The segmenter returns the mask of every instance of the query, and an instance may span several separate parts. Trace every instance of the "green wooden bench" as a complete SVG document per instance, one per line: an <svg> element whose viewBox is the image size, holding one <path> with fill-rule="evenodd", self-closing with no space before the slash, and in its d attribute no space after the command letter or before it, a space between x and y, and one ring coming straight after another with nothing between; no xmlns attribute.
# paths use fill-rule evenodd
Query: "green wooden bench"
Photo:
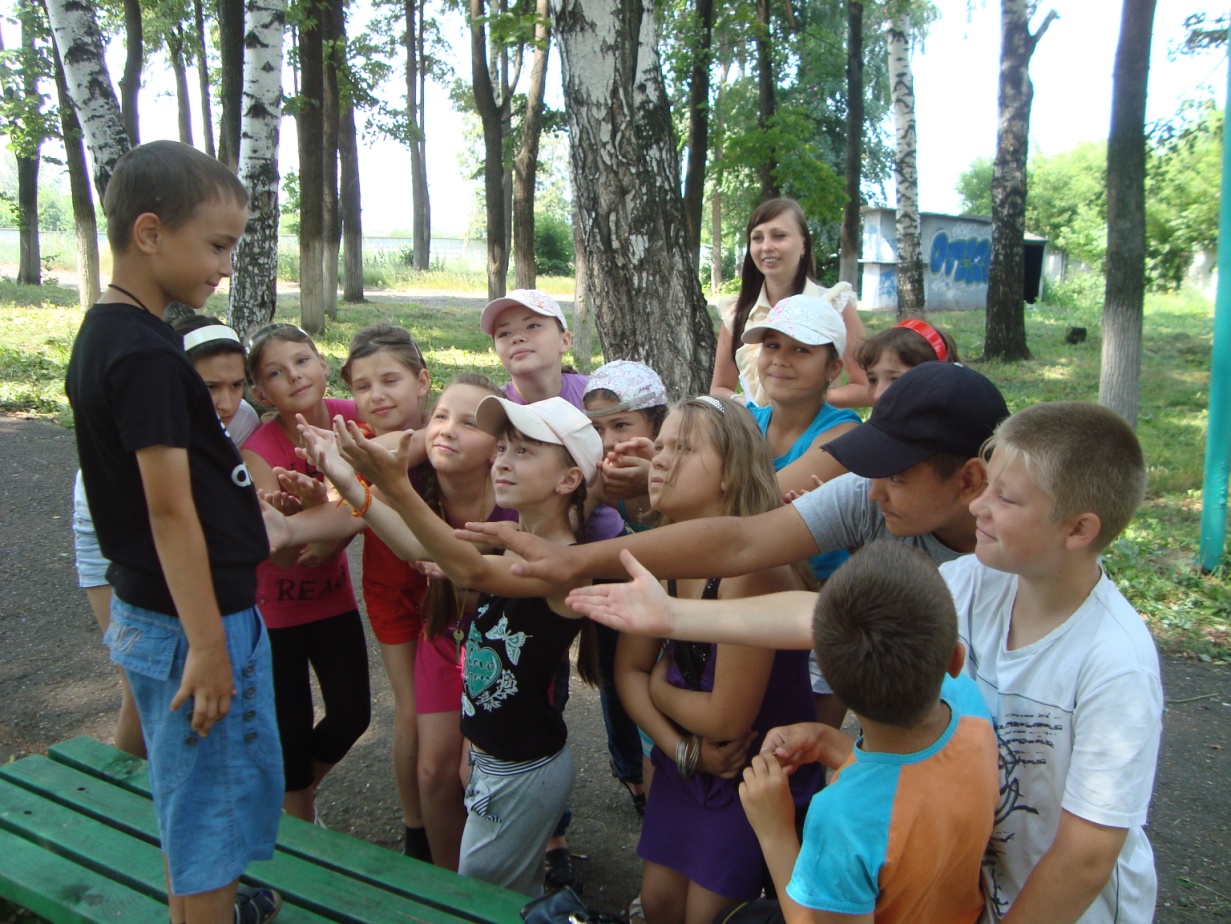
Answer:
<svg viewBox="0 0 1231 924"><path fill-rule="evenodd" d="M165 924L167 918L164 874L145 762L84 736L51 747L47 756L30 756L0 767L0 896L56 924L107 922ZM284 898L279 924L418 922L429 924L519 924L524 896L404 857L392 851L285 816L281 823L276 854L271 860L250 865L243 881L277 888Z"/></svg>

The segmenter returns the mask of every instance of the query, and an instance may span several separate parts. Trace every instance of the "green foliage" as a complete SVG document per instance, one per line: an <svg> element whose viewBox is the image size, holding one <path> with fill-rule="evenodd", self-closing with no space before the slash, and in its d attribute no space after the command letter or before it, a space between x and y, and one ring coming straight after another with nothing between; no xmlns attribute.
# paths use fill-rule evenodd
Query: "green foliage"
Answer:
<svg viewBox="0 0 1231 924"><path fill-rule="evenodd" d="M301 199L301 191L298 170L288 170L282 175L279 193L279 233L297 235L300 227Z"/></svg>
<svg viewBox="0 0 1231 924"><path fill-rule="evenodd" d="M534 233L535 247L535 263L536 273L548 276L570 276L574 270L574 244L572 227L567 221L555 216L536 216Z"/></svg>
<svg viewBox="0 0 1231 924"><path fill-rule="evenodd" d="M1221 174L1224 112L1217 109L1212 100L1184 103L1175 121L1159 129L1148 148L1146 233L1147 241L1147 277L1153 289L1172 290L1180 286L1196 251L1212 250L1217 246L1220 194L1217 178Z"/></svg>

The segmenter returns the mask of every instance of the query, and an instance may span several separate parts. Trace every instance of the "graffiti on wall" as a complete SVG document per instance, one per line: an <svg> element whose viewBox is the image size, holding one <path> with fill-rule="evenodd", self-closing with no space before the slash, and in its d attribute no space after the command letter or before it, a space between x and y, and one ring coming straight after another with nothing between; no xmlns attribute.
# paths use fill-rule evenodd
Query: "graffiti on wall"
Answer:
<svg viewBox="0 0 1231 924"><path fill-rule="evenodd" d="M929 266L931 273L948 277L954 282L969 285L987 285L990 262L991 241L989 237L968 237L951 239L946 230L937 230L932 239Z"/></svg>

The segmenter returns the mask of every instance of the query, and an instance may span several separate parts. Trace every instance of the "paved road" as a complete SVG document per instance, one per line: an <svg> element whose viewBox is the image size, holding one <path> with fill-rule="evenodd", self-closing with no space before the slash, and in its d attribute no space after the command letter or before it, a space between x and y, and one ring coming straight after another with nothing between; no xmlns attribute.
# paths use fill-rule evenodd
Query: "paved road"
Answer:
<svg viewBox="0 0 1231 924"><path fill-rule="evenodd" d="M101 645L83 594L76 590L70 525L72 477L76 464L72 433L46 422L0 416L0 653L0 763L45 750L50 743L83 733L109 740L119 687ZM1158 922L1231 921L1231 670L1167 657L1163 663L1168 701L1163 746L1149 832L1156 853L1160 892ZM624 908L637 890L639 865L634 854L638 826L626 797L610 778L595 694L581 688L569 703L568 718L580 768L572 806L578 819L570 835L574 851L589 857L577 864L587 882L586 895L602 908ZM398 818L387 761L391 704L376 651L371 657L375 703L372 728L326 781L321 792L321 814L330 826L391 847L396 842Z"/></svg>

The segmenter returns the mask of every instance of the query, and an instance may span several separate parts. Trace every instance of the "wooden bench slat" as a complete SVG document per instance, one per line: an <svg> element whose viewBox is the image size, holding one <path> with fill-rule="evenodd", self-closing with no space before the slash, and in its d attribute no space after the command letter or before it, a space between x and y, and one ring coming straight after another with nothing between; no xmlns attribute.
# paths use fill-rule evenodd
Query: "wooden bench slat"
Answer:
<svg viewBox="0 0 1231 924"><path fill-rule="evenodd" d="M278 845L280 849L410 898L414 898L475 922L497 922L501 924L520 924L520 909L527 899L505 889L472 879L466 879L429 864L415 862L385 848L336 832L325 831L299 819L284 817L280 828ZM80 737L52 746L48 753L53 760L98 778L113 781L132 792L149 796L149 785L145 762L87 737Z"/></svg>
<svg viewBox="0 0 1231 924"><path fill-rule="evenodd" d="M70 884L84 878L91 882L107 882L115 894L144 895L160 910L156 919L160 924L166 920L165 881L162 855L158 846L132 836L102 820L90 817L5 779L0 779L0 833L29 845L44 854L58 858L58 888L48 890L40 881L37 889L47 902L62 891L70 899L74 896ZM331 924L336 917L325 917L287 902L279 918L291 924ZM11 899L47 917L21 898L12 895ZM30 880L23 869L20 880L30 886Z"/></svg>
<svg viewBox="0 0 1231 924"><path fill-rule="evenodd" d="M425 901L400 889L393 891L372 882L359 880L337 869L322 866L288 851L278 851L272 860L250 864L244 880L277 888L285 899L333 920L353 922L423 922L427 924L457 924L458 914L433 898ZM34 756L0 768L0 776L63 807L71 818L84 816L133 838L139 838L156 851L157 829L151 802L142 796L46 758ZM352 847L358 845L353 839L334 833L332 838ZM500 917L475 917L471 920L510 921L503 913ZM388 852L391 859L399 856Z"/></svg>
<svg viewBox="0 0 1231 924"><path fill-rule="evenodd" d="M0 866L0 896L56 924L165 924L167 917L166 905L82 867L6 830L0 830L0 854L5 859Z"/></svg>

